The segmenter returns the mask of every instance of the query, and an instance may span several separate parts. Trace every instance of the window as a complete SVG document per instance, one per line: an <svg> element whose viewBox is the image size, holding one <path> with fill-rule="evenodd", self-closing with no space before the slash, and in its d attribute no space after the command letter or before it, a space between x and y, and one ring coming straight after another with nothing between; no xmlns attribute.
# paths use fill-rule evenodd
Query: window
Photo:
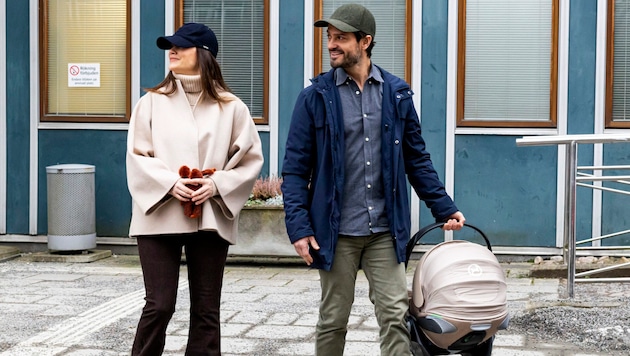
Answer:
<svg viewBox="0 0 630 356"><path fill-rule="evenodd" d="M630 22L630 1L626 0L608 0L607 58L606 79L606 128L630 128Z"/></svg>
<svg viewBox="0 0 630 356"><path fill-rule="evenodd" d="M372 53L372 61L384 69L404 79L410 84L411 78L411 14L411 0L394 0L390 1L370 0L314 0L314 22L320 19L329 17L339 6L350 3L358 3L368 8L375 18L376 24L376 33L374 39L376 43ZM314 75L330 70L325 27L322 29L316 28L314 32L314 59Z"/></svg>
<svg viewBox="0 0 630 356"><path fill-rule="evenodd" d="M41 0L40 4L41 102L41 120L63 122L127 122L130 115L130 35L129 23L130 0Z"/></svg>
<svg viewBox="0 0 630 356"><path fill-rule="evenodd" d="M269 0L176 0L176 27L188 22L196 22L205 24L215 32L219 43L218 59L225 81L235 95L239 97L248 106L254 121L258 124L267 124L268 78L268 22Z"/></svg>
<svg viewBox="0 0 630 356"><path fill-rule="evenodd" d="M496 127L556 127L557 76L558 0L459 0L458 54L457 126Z"/></svg>

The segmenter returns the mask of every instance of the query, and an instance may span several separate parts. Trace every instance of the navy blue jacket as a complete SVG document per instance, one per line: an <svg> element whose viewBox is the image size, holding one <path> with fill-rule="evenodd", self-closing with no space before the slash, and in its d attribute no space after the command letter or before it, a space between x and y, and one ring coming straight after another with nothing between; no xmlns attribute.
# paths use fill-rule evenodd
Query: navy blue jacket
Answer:
<svg viewBox="0 0 630 356"><path fill-rule="evenodd" d="M320 247L320 251L310 250L314 260L312 267L327 270L331 268L338 235L344 183L344 124L339 93L334 81L334 69L311 80L312 85L302 90L297 99L288 135L282 171L283 181L282 187L287 230L291 243L308 236L315 236ZM458 210L441 183L426 150L418 117L412 99L412 92L408 84L401 79L379 68L384 78L381 128L382 140L382 171L387 213L392 237L399 263L406 260L405 248L410 236L410 211L407 187L407 178L418 195L431 210L436 220L442 221Z"/></svg>

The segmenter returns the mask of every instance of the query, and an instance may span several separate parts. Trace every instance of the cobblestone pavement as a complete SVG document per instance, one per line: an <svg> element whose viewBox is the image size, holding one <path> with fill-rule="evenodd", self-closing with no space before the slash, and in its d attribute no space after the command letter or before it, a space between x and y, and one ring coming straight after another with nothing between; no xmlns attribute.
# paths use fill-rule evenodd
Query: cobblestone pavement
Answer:
<svg viewBox="0 0 630 356"><path fill-rule="evenodd" d="M141 272L137 256L114 256L89 263L32 262L28 254L0 263L0 356L49 355L91 356L96 355L128 355L143 303L144 292ZM231 263L226 267L222 302L222 349L225 355L313 355L314 326L318 317L319 283L317 271L295 265L277 265L235 264ZM367 297L367 281L361 274L357 284L356 298L350 319L345 355L379 355L378 330L372 306ZM526 333L513 333L509 329L498 334L494 344L493 355L514 356L536 356L555 355L562 356L611 355L593 350L581 350L576 346L561 341L550 343L530 339ZM510 313L517 314L528 308L530 296L543 294L558 299L559 283L558 279L535 279L526 277L521 273L527 266L505 266L508 277L508 294ZM188 285L183 264L176 312L168 330L165 355L183 355L187 336ZM414 270L410 266L408 274L410 285Z"/></svg>

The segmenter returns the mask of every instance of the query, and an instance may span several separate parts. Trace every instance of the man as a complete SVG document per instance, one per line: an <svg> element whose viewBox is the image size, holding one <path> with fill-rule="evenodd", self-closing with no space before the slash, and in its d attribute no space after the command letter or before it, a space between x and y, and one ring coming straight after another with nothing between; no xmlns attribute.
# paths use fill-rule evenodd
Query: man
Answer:
<svg viewBox="0 0 630 356"><path fill-rule="evenodd" d="M446 192L434 169L422 137L418 116L413 105L409 85L371 62L371 52L374 45L375 23L373 15L363 6L351 4L339 7L330 18L315 22L315 27L327 27L331 70L312 79L312 84L300 93L293 113L283 166L283 190L288 235L297 252L307 264L319 269L322 292L316 342L316 354L322 356L342 355L358 269L363 269L370 285L369 297L374 305L380 332L381 355L409 355L409 337L404 318L408 305L407 285L405 271L405 248L410 236L410 216L406 177L438 221L445 221L444 230L460 230L466 220Z"/></svg>

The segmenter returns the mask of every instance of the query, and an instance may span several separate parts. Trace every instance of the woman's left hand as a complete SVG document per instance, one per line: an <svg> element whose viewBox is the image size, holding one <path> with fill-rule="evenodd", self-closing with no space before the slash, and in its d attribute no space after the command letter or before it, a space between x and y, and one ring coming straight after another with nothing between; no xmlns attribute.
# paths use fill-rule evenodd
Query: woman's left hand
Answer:
<svg viewBox="0 0 630 356"><path fill-rule="evenodd" d="M202 204L211 197L216 194L216 186L214 182L211 178L194 178L189 180L188 184L192 184L200 187L191 194L191 201L198 205Z"/></svg>

